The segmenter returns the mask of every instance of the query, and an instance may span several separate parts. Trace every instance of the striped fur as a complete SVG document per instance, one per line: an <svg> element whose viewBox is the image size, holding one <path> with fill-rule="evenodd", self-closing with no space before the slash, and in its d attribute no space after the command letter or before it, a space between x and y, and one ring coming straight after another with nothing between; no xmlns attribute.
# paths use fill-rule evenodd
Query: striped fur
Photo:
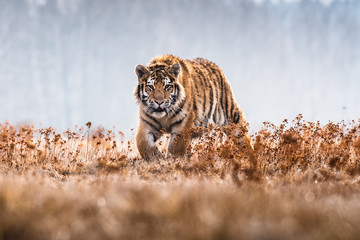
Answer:
<svg viewBox="0 0 360 240"><path fill-rule="evenodd" d="M216 124L224 127L230 123L236 124L247 129L247 123L242 110L238 105L234 98L231 88L221 69L214 63L204 59L199 58L192 60L184 60L172 55L165 55L153 59L147 67L140 65L137 66L135 71L138 77L138 85L134 93L140 108L140 120L136 138L138 149L141 156L145 159L150 159L153 157L160 157L162 153L156 148L155 141L165 132L171 134L168 149L168 153L176 156L180 155L184 155L189 144L190 138L186 130L194 126L206 126L209 124ZM248 136L246 133L246 143L251 144Z"/></svg>

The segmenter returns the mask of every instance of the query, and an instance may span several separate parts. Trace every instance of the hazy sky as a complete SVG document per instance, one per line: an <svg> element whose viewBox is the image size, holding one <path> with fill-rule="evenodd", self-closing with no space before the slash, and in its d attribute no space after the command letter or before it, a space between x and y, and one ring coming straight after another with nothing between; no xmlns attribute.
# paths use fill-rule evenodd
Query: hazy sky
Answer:
<svg viewBox="0 0 360 240"><path fill-rule="evenodd" d="M205 57L217 63L223 70L233 88L237 101L244 110L252 130L258 130L264 120L278 123L285 118L293 119L298 113L303 113L306 120L336 121L360 118L359 94L360 90L360 1L297 0L223 0L154 0L150 1L126 0L0 0L0 122L8 120L12 123L32 123L44 126L52 126L60 130L71 128L76 124L83 125L88 121L109 128L113 126L126 132L137 125L138 110L132 93L138 82L133 70L137 64L146 64L155 56L170 53L186 58Z"/></svg>

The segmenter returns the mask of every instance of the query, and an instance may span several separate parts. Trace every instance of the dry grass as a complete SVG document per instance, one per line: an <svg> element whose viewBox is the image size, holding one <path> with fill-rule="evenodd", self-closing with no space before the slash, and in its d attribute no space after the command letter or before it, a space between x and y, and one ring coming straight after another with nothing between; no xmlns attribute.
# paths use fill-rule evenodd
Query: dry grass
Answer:
<svg viewBox="0 0 360 240"><path fill-rule="evenodd" d="M125 140L124 135L99 128L93 130L90 122L83 128L59 134L53 128L37 129L30 126L14 127L7 123L0 124L0 239L360 239L360 203L360 122L323 124L307 122L300 115L290 123L286 120L279 126L264 122L264 128L252 136L256 161L248 159L248 154L238 147L238 138L224 134L234 131L233 126L225 128L194 129L195 134L201 133L202 137L192 143L191 153L185 158L145 162L138 157L134 142ZM164 150L167 141L164 137L158 144Z"/></svg>

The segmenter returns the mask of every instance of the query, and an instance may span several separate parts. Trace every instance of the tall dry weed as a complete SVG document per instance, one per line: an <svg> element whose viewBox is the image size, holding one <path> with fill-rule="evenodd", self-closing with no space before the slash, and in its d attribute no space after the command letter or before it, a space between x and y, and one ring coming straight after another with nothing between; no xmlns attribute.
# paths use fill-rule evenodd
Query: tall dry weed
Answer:
<svg viewBox="0 0 360 240"><path fill-rule="evenodd" d="M8 123L0 124L0 239L117 239L121 238L142 239L294 239L358 239L360 235L357 225L360 219L359 193L360 175L360 121L321 124L305 121L300 114L293 121L284 120L279 126L265 121L263 128L252 135L253 152L241 146L243 130L232 125L225 127L193 128L190 134L195 136L187 155L182 158L163 158L150 162L143 161L137 153L134 141L125 137L123 133L92 126L90 122L82 127L60 133L51 127L38 129L32 126L14 126ZM157 143L160 149L166 153L167 137Z"/></svg>

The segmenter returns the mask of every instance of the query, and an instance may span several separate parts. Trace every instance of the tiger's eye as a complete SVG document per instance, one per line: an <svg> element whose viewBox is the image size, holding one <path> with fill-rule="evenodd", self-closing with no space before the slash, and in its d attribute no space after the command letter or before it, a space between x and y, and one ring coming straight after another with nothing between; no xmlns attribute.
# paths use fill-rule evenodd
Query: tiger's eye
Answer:
<svg viewBox="0 0 360 240"><path fill-rule="evenodd" d="M147 85L147 87L149 91L153 91L154 89L155 88L151 85Z"/></svg>
<svg viewBox="0 0 360 240"><path fill-rule="evenodd" d="M165 89L166 91L170 89L171 89L172 85L165 85Z"/></svg>

